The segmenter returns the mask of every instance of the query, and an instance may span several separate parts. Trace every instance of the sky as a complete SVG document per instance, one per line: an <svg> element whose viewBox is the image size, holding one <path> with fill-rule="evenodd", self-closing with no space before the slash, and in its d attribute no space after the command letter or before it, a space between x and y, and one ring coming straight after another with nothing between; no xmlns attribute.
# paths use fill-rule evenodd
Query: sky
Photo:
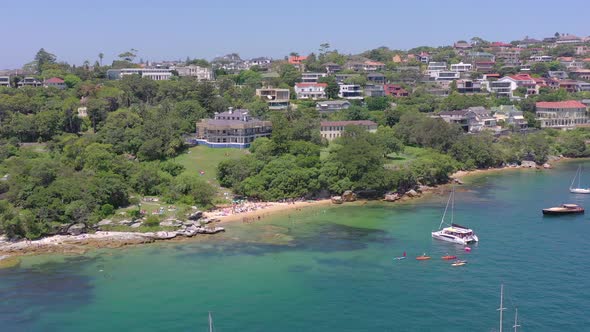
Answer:
<svg viewBox="0 0 590 332"><path fill-rule="evenodd" d="M234 51L244 58L263 56L282 58L292 52L303 54L317 51L320 44L326 42L341 53L352 54L383 46L395 49L409 49L420 45L436 46L449 45L458 40L467 40L475 36L491 41L511 41L529 36L539 39L550 36L557 32L586 36L590 35L590 25L587 20L590 4L589 0L569 0L561 3L545 0L530 1L500 0L490 1L390 0L356 1L308 0L287 1L281 0L159 0L103 0L95 1L65 0L34 0L18 1L0 0L2 23L0 58L0 69L15 69L33 60L35 54L41 47L56 55L59 61L80 65L85 59L94 64L101 52L105 54L104 63L109 63L121 53L133 48L138 50L138 58L153 61L186 59L186 57L211 59Z"/></svg>

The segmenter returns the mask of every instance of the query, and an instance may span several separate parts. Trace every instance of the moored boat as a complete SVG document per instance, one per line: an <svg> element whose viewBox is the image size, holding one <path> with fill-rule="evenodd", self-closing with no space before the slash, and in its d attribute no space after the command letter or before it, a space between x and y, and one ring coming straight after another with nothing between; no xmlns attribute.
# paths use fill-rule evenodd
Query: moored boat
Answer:
<svg viewBox="0 0 590 332"><path fill-rule="evenodd" d="M424 255L418 256L417 255L416 260L430 260L431 258L430 256L426 256L426 254L422 254Z"/></svg>
<svg viewBox="0 0 590 332"><path fill-rule="evenodd" d="M542 213L548 215L552 215L573 214L581 214L585 212L584 208L579 205L575 204L562 204L561 206L548 208L542 210Z"/></svg>
<svg viewBox="0 0 590 332"><path fill-rule="evenodd" d="M434 231L431 233L433 238L462 245L466 245L470 243L478 242L478 238L474 231L470 228L453 223L454 217L454 187L453 187L445 208L438 231ZM451 206L451 222L450 227L441 228L445 222L446 214L450 204Z"/></svg>
<svg viewBox="0 0 590 332"><path fill-rule="evenodd" d="M582 169L581 165L580 165L574 177L570 186L569 190L571 193L580 194L590 194L590 188L585 188L581 187L581 179ZM578 181L577 186L574 187L574 184L577 178Z"/></svg>
<svg viewBox="0 0 590 332"><path fill-rule="evenodd" d="M452 260L457 259L457 256L451 255L447 255L440 257L444 260Z"/></svg>

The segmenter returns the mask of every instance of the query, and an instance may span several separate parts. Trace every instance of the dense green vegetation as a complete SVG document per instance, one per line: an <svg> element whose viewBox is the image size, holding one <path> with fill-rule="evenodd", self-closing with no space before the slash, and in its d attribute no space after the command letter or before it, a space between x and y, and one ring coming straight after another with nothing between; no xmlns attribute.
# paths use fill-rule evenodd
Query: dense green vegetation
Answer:
<svg viewBox="0 0 590 332"><path fill-rule="evenodd" d="M29 66L39 78L62 77L68 88L0 88L0 172L7 175L0 182L0 232L13 237L35 238L57 232L74 223L93 224L124 209L131 216L138 217L140 196L159 196L164 204L210 207L217 201L219 185L232 189L235 194L266 200L338 194L348 189L375 195L390 191L405 191L419 184L434 185L448 181L449 174L457 170L492 167L528 160L544 163L550 154L580 157L589 155L585 142L590 136L585 130L562 132L548 130L500 137L488 134L466 135L457 127L431 117L427 113L477 106L494 106L512 104L509 100L479 95L466 96L453 93L444 99L428 94L424 87L417 87L409 98L376 97L353 103L350 108L328 115L318 115L313 101L291 101L295 106L286 111L270 111L263 100L255 98L254 90L264 84L291 89L300 77L300 72L283 61L273 66L278 75L265 81L257 67L231 75L220 70L215 83L176 77L169 81L153 81L130 75L118 81L105 80L106 69L134 66L135 50L124 52L110 67L99 63L77 67L58 62L54 55L41 49ZM223 111L229 106L247 108L256 116L273 121L272 137L256 139L248 151L193 148L188 154L183 136L194 132L195 122ZM339 120L372 120L380 124L376 133L370 133L352 126L346 129L342 137L328 143L320 138L319 123L322 119ZM570 94L562 90L552 91L542 90L540 94L517 102L532 126L536 125L533 114L535 101L552 101L589 97L583 94ZM389 61L396 51L380 48L363 54L370 59L386 62L388 79L411 80L414 74L395 71L398 65ZM323 44L318 55L310 56L306 61L308 68L323 71L322 63L331 62L342 64L347 58ZM438 59L453 62L458 59L451 49L440 49ZM329 97L337 97L337 86L333 77L326 77ZM153 217L146 221L146 227L154 227L157 220ZM350 80L367 81L364 75L355 75ZM188 62L208 66L205 60L192 60Z"/></svg>

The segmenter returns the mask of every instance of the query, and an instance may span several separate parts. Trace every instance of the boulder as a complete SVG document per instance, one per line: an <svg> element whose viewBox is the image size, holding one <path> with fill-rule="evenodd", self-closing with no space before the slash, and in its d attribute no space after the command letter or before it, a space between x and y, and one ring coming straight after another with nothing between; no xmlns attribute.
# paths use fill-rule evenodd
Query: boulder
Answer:
<svg viewBox="0 0 590 332"><path fill-rule="evenodd" d="M389 202L393 202L399 200L401 198L399 194L397 193L389 193L385 195L384 200Z"/></svg>
<svg viewBox="0 0 590 332"><path fill-rule="evenodd" d="M412 189L412 190L407 191L406 194L407 196L412 198L414 197L418 197L419 195L419 193Z"/></svg>
<svg viewBox="0 0 590 332"><path fill-rule="evenodd" d="M182 225L182 224L180 221L171 219L173 220L166 220L162 222L159 223L160 226L165 227L178 227Z"/></svg>
<svg viewBox="0 0 590 332"><path fill-rule="evenodd" d="M132 220L129 220L126 219L119 221L119 224L124 225L130 225L134 223Z"/></svg>
<svg viewBox="0 0 590 332"><path fill-rule="evenodd" d="M334 204L342 204L343 202L343 200L341 196L335 196L331 197L331 202Z"/></svg>
<svg viewBox="0 0 590 332"><path fill-rule="evenodd" d="M97 223L98 226L106 226L112 224L112 220L108 219L104 219Z"/></svg>
<svg viewBox="0 0 590 332"><path fill-rule="evenodd" d="M164 239L171 239L177 236L179 234L176 232L172 232L160 231L155 233L155 238L163 240Z"/></svg>
<svg viewBox="0 0 590 332"><path fill-rule="evenodd" d="M77 223L68 227L67 233L71 235L79 235L86 232L86 225L82 223Z"/></svg>
<svg viewBox="0 0 590 332"><path fill-rule="evenodd" d="M197 220L201 218L203 214L203 212L201 211L196 211L196 212L189 214L188 217L189 220Z"/></svg>
<svg viewBox="0 0 590 332"><path fill-rule="evenodd" d="M525 160L521 162L521 166L527 168L535 168L537 166L535 162L533 161L527 161Z"/></svg>
<svg viewBox="0 0 590 332"><path fill-rule="evenodd" d="M544 165L543 163L543 168L547 169L551 169L552 167L549 163L545 163Z"/></svg>
<svg viewBox="0 0 590 332"><path fill-rule="evenodd" d="M141 226L142 224L141 222L137 222L132 224L129 226L132 228L137 228Z"/></svg>
<svg viewBox="0 0 590 332"><path fill-rule="evenodd" d="M346 190L342 195L342 198L344 202L351 202L356 201L356 194L350 190Z"/></svg>

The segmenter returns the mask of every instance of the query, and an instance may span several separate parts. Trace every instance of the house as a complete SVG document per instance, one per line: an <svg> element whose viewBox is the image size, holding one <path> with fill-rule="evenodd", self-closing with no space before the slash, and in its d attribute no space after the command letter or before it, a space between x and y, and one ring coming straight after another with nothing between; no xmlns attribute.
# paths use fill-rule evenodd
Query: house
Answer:
<svg viewBox="0 0 590 332"><path fill-rule="evenodd" d="M577 92L577 88L578 82L574 80L570 80L569 79L565 80L560 80L559 83L559 88L571 93Z"/></svg>
<svg viewBox="0 0 590 332"><path fill-rule="evenodd" d="M331 62L328 62L323 65L326 70L327 73L330 74L338 72L342 70L341 66L339 64Z"/></svg>
<svg viewBox="0 0 590 332"><path fill-rule="evenodd" d="M369 83L370 82L377 84L384 84L385 82L385 75L384 75L380 73L370 73L367 75L367 79Z"/></svg>
<svg viewBox="0 0 590 332"><path fill-rule="evenodd" d="M496 55L496 61L501 62L505 65L510 65L515 66L520 65L520 49L516 48L512 49L510 49L497 52Z"/></svg>
<svg viewBox="0 0 590 332"><path fill-rule="evenodd" d="M573 44L582 43L583 41L581 38L574 35L566 34L566 35L559 36L555 42L557 44Z"/></svg>
<svg viewBox="0 0 590 332"><path fill-rule="evenodd" d="M368 97L382 97L386 95L385 93L384 86L383 84L367 84L364 89L364 95Z"/></svg>
<svg viewBox="0 0 590 332"><path fill-rule="evenodd" d="M586 80L590 80L590 69L572 69L574 70L570 70L569 73L573 78L578 79Z"/></svg>
<svg viewBox="0 0 590 332"><path fill-rule="evenodd" d="M416 60L419 62L426 64L430 62L430 58L431 58L429 53L425 52L421 52L421 53L415 56Z"/></svg>
<svg viewBox="0 0 590 332"><path fill-rule="evenodd" d="M278 110L287 109L291 103L289 101L290 97L290 93L289 89L264 88L256 89L256 95L266 101L268 105L270 110Z"/></svg>
<svg viewBox="0 0 590 332"><path fill-rule="evenodd" d="M212 68L199 66L195 65L190 65L186 66L173 67L170 69L176 70L179 76L183 77L187 76L188 77L195 77L199 81L210 81L214 80L214 73Z"/></svg>
<svg viewBox="0 0 590 332"><path fill-rule="evenodd" d="M533 77L534 82L535 81L537 89L544 88L544 87L549 88L554 90L559 89L559 84L560 80L553 78L539 78Z"/></svg>
<svg viewBox="0 0 590 332"><path fill-rule="evenodd" d="M473 46L469 43L465 41L458 41L454 43L453 47L457 50L465 50L473 48L471 47Z"/></svg>
<svg viewBox="0 0 590 332"><path fill-rule="evenodd" d="M445 62L429 62L427 68L426 72L428 76L433 77L434 72L443 71L447 70L447 63Z"/></svg>
<svg viewBox="0 0 590 332"><path fill-rule="evenodd" d="M233 108L229 108L226 112L215 114L214 119L204 119L196 124L196 143L215 148L248 148L253 141L257 138L270 136L272 129L272 125L270 121L264 121L256 119L250 116L248 110L244 109L233 110Z"/></svg>
<svg viewBox="0 0 590 332"><path fill-rule="evenodd" d="M404 89L401 85L397 84L385 84L384 87L385 95L390 95L396 97L405 97L409 95L408 91Z"/></svg>
<svg viewBox="0 0 590 332"><path fill-rule="evenodd" d="M355 74L335 74L334 77L336 81L338 84L342 84L349 78L356 76Z"/></svg>
<svg viewBox="0 0 590 332"><path fill-rule="evenodd" d="M521 48L525 48L541 44L542 42L542 41L526 36L523 40L519 41L517 47Z"/></svg>
<svg viewBox="0 0 590 332"><path fill-rule="evenodd" d="M436 115L446 122L459 125L465 132L479 132L483 130L497 130L497 120L489 114L491 113L483 107L472 107L464 110L444 111Z"/></svg>
<svg viewBox="0 0 590 332"><path fill-rule="evenodd" d="M384 69L385 68L385 64L381 62L375 61L366 61L362 64L364 64L363 69L365 71L379 71Z"/></svg>
<svg viewBox="0 0 590 332"><path fill-rule="evenodd" d="M493 81L487 81L487 89L492 93L499 97L503 97L510 98L513 96L512 93L516 88L516 86L512 81L504 80L503 81L499 80L495 80Z"/></svg>
<svg viewBox="0 0 590 332"><path fill-rule="evenodd" d="M325 73L321 73L303 72L305 73L301 73L301 82L306 83L317 83L320 77L325 77L328 75Z"/></svg>
<svg viewBox="0 0 590 332"><path fill-rule="evenodd" d="M270 68L272 61L272 59L267 57L257 57L246 61L246 66L249 68L253 67L251 66L256 66L261 68L266 69Z"/></svg>
<svg viewBox="0 0 590 332"><path fill-rule="evenodd" d="M147 78L158 81L163 80L168 80L172 77L172 73L170 69L158 68L123 68L121 69L109 69L107 72L107 78L113 80L117 80L130 75L138 75L143 78Z"/></svg>
<svg viewBox="0 0 590 332"><path fill-rule="evenodd" d="M346 63L346 69L354 71L363 71L364 69L364 64L363 62L355 61L351 61Z"/></svg>
<svg viewBox="0 0 590 332"><path fill-rule="evenodd" d="M495 82L501 82L510 83L511 92L515 90L520 87L526 88L526 94L528 95L537 94L538 92L537 85L534 79L528 74L515 74L517 75L506 76Z"/></svg>
<svg viewBox="0 0 590 332"><path fill-rule="evenodd" d="M495 62L495 55L490 53L484 52L471 52L467 55L467 59L471 60L470 61L470 62L483 61Z"/></svg>
<svg viewBox="0 0 590 332"><path fill-rule="evenodd" d="M303 60L304 62L307 58L307 56L290 55L288 59L288 63L294 65L299 66L303 64Z"/></svg>
<svg viewBox="0 0 590 332"><path fill-rule="evenodd" d="M548 55L533 55L529 57L529 60L532 62L551 62L553 59L553 57Z"/></svg>
<svg viewBox="0 0 590 332"><path fill-rule="evenodd" d="M437 71L436 73L435 71L431 77L432 79L433 77L435 81L451 81L456 80L460 78L460 74L459 72L451 71Z"/></svg>
<svg viewBox="0 0 590 332"><path fill-rule="evenodd" d="M341 84L339 87L339 91L338 95L340 98L349 99L363 99L363 90L360 85L354 84Z"/></svg>
<svg viewBox="0 0 590 332"><path fill-rule="evenodd" d="M475 69L477 72L484 73L490 73L494 71L494 68L495 62L491 61L477 61L473 64L475 64Z"/></svg>
<svg viewBox="0 0 590 332"><path fill-rule="evenodd" d="M492 42L490 45L491 48L492 46L492 49L499 50L507 48L509 48L513 47L513 45L508 43L500 42Z"/></svg>
<svg viewBox="0 0 590 332"><path fill-rule="evenodd" d="M460 72L458 73L468 72L472 70L472 65L473 64L460 62L461 63L455 64L451 64L450 69L451 71Z"/></svg>
<svg viewBox="0 0 590 332"><path fill-rule="evenodd" d="M575 54L578 56L584 56L590 53L590 47L586 46L576 46L576 49Z"/></svg>
<svg viewBox="0 0 590 332"><path fill-rule="evenodd" d="M560 80L569 78L568 77L568 73L564 71L548 71L548 77L558 79Z"/></svg>
<svg viewBox="0 0 590 332"><path fill-rule="evenodd" d="M57 77L54 77L47 79L43 82L43 86L46 87L54 87L60 89L65 89L66 87L65 81L62 79Z"/></svg>
<svg viewBox="0 0 590 332"><path fill-rule="evenodd" d="M0 76L0 87L10 87L10 76Z"/></svg>
<svg viewBox="0 0 590 332"><path fill-rule="evenodd" d="M351 102L344 100L336 100L332 101L321 101L316 103L316 108L320 113L324 113L335 112L340 110L347 109L351 106Z"/></svg>
<svg viewBox="0 0 590 332"><path fill-rule="evenodd" d="M222 69L228 72L232 73L236 73L242 70L245 70L249 68L248 64L243 60L241 58L237 53L233 53L222 56L214 58L211 62L212 67L215 69Z"/></svg>
<svg viewBox="0 0 590 332"><path fill-rule="evenodd" d="M590 90L590 83L581 81L578 81L577 84L576 88L576 92L589 92Z"/></svg>
<svg viewBox="0 0 590 332"><path fill-rule="evenodd" d="M377 132L377 123L367 120L359 120L357 121L324 121L320 122L320 131L321 137L329 141L341 137L346 127L351 126L355 126L360 127L370 132Z"/></svg>
<svg viewBox="0 0 590 332"><path fill-rule="evenodd" d="M497 122L503 121L507 124L519 129L525 129L528 127L528 123L524 116L523 112L518 110L514 105L500 105L502 106L492 108L492 113Z"/></svg>
<svg viewBox="0 0 590 332"><path fill-rule="evenodd" d="M456 85L458 93L477 93L481 92L481 82L467 79L461 79L456 81Z"/></svg>
<svg viewBox="0 0 590 332"><path fill-rule="evenodd" d="M296 93L297 99L314 99L312 100L321 99L325 99L326 95L325 90L327 86L327 83L296 83L294 88Z"/></svg>
<svg viewBox="0 0 590 332"><path fill-rule="evenodd" d="M392 62L396 63L400 63L404 62L402 58L399 54L397 54L392 57Z"/></svg>
<svg viewBox="0 0 590 332"><path fill-rule="evenodd" d="M567 101L555 102L536 102L536 117L542 128L552 128L571 129L580 126L585 126L588 122L588 114L586 105L578 101L572 100Z"/></svg>
<svg viewBox="0 0 590 332"><path fill-rule="evenodd" d="M18 88L27 86L32 87L38 87L42 86L42 82L37 79L33 77L24 77L22 80L17 83Z"/></svg>

